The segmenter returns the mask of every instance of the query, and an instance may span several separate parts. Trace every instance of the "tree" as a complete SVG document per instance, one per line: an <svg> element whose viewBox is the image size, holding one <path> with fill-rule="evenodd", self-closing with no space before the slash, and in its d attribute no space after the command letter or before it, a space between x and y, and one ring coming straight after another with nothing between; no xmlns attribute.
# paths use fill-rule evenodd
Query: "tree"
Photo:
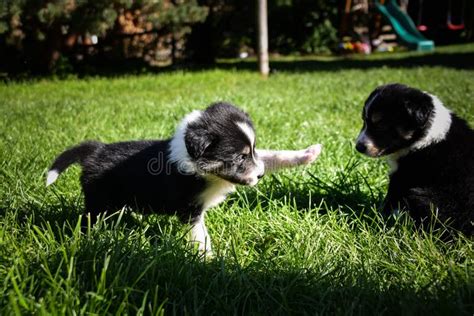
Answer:
<svg viewBox="0 0 474 316"><path fill-rule="evenodd" d="M258 0L258 11L257 9L258 15L258 58L259 70L261 74L266 78L269 74L270 69L269 67L268 44L268 21L267 14L268 10L267 5L267 0Z"/></svg>
<svg viewBox="0 0 474 316"><path fill-rule="evenodd" d="M207 13L207 8L199 6L195 0L113 0L107 1L85 0L2 0L0 4L0 67L12 70L23 70L42 73L49 73L54 69L61 57L70 57L77 54L80 49L80 56L102 53L108 56L115 55L127 56L127 51L136 52L137 56L142 57L151 50L153 45L157 46L157 38L166 37L172 52L177 49L177 37L190 32L190 25L205 18Z"/></svg>

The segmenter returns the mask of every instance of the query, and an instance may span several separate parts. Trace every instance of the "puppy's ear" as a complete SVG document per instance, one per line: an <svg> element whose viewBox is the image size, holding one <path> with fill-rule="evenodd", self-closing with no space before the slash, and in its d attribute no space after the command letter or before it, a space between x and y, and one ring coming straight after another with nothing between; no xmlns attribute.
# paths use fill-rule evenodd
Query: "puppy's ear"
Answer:
<svg viewBox="0 0 474 316"><path fill-rule="evenodd" d="M186 148L190 156L194 159L201 157L205 151L212 143L214 139L210 133L203 127L193 127L188 129L185 135L185 142Z"/></svg>
<svg viewBox="0 0 474 316"><path fill-rule="evenodd" d="M405 100L404 105L406 110L411 119L415 122L418 127L424 127L428 122L432 112L433 107L429 100L420 99L418 100Z"/></svg>

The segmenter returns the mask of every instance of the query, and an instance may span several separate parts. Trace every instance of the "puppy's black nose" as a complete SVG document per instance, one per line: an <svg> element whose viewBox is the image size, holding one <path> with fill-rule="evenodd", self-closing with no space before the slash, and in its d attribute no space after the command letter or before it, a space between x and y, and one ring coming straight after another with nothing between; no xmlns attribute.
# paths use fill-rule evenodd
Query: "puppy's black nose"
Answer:
<svg viewBox="0 0 474 316"><path fill-rule="evenodd" d="M356 150L360 152L361 153L365 153L367 148L365 144L361 142L357 142L356 146Z"/></svg>

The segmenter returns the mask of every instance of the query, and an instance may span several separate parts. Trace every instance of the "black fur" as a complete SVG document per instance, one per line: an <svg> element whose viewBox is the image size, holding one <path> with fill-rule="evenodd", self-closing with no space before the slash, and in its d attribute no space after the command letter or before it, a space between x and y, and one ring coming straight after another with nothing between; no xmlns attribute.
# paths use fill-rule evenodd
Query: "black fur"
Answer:
<svg viewBox="0 0 474 316"><path fill-rule="evenodd" d="M369 97L363 110L364 125L361 135L365 132L365 138L360 136L357 146L358 150L371 156L394 155L390 157L396 160L397 168L390 176L390 183L383 207L384 214L389 214L398 209L407 211L419 222L431 215L433 210L437 210L439 219L443 221L450 220L452 226L468 235L473 235L474 211L474 132L465 121L451 113L451 124L443 139L432 143L422 148L415 148L414 144L427 135L434 118L434 104L431 96L419 90L397 84L392 84L377 88ZM372 142L376 147L369 155L368 142Z"/></svg>
<svg viewBox="0 0 474 316"><path fill-rule="evenodd" d="M87 142L67 150L56 159L51 168L60 173L73 163L79 163L82 167L81 182L85 198L86 211L90 212L93 223L98 214L107 210L115 210L127 206L146 213L153 212L178 215L182 221L194 222L200 219L205 201L201 201L198 197L208 187L216 181L209 182L208 177L214 177L238 184L249 184L247 177L256 167L254 148L250 148L250 141L235 123L242 122L252 126L251 121L247 114L229 104L217 103L209 107L195 120L185 126L184 141L193 170L184 170L178 161L171 160L170 145L173 139L163 140L133 141L108 144L97 142ZM258 177L263 175L263 171Z"/></svg>
<svg viewBox="0 0 474 316"><path fill-rule="evenodd" d="M104 144L98 142L92 141L88 141L64 151L61 155L56 158L51 167L50 170L55 170L59 173L63 172L69 166L74 163L83 163L85 158L86 158Z"/></svg>

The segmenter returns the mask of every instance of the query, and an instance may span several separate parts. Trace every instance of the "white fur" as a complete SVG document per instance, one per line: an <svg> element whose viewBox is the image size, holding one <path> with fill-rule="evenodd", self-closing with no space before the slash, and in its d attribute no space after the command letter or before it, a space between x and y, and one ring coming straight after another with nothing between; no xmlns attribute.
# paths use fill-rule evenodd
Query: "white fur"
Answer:
<svg viewBox="0 0 474 316"><path fill-rule="evenodd" d="M235 190L235 185L225 180L215 176L211 175L206 175L207 186L199 196L197 201L203 204L203 210L213 207L224 201L227 195Z"/></svg>
<svg viewBox="0 0 474 316"><path fill-rule="evenodd" d="M389 173L390 175L394 173L398 170L398 158L393 158L389 156L386 160L388 165L389 165Z"/></svg>
<svg viewBox="0 0 474 316"><path fill-rule="evenodd" d="M388 155L386 160L389 167L390 168L389 173L390 175L394 173L398 170L398 159L406 155L409 151L410 150L404 149L403 149L389 155Z"/></svg>
<svg viewBox="0 0 474 316"><path fill-rule="evenodd" d="M195 173L197 168L189 155L185 143L185 135L188 124L197 120L202 115L202 111L195 110L184 117L178 126L174 135L170 143L169 150L169 158L170 162L176 163L178 170L188 173Z"/></svg>
<svg viewBox="0 0 474 316"><path fill-rule="evenodd" d="M281 150L277 151L269 150L256 150L258 156L264 163L265 172L269 172L283 168L287 168L296 166L301 165L309 164L313 162L320 154L322 150L322 144L317 144L302 150Z"/></svg>
<svg viewBox="0 0 474 316"><path fill-rule="evenodd" d="M212 254L211 240L204 222L204 214L205 216L204 212L201 216L200 220L192 226L190 233L190 241L197 244L198 246L199 251L208 255Z"/></svg>
<svg viewBox="0 0 474 316"><path fill-rule="evenodd" d="M412 150L416 150L424 148L430 145L438 142L444 139L451 126L451 113L436 96L430 94L434 107L432 116L431 125L427 133L423 138L416 142L410 147Z"/></svg>
<svg viewBox="0 0 474 316"><path fill-rule="evenodd" d="M191 231L191 242L197 243L199 251L208 255L212 255L211 241L204 222L205 212L207 209L217 205L226 199L227 194L235 190L235 185L229 182L214 176L206 176L207 186L205 190L198 196L198 202L203 203L203 211L198 222L193 225Z"/></svg>
<svg viewBox="0 0 474 316"><path fill-rule="evenodd" d="M248 124L244 122L237 122L236 124L244 133L247 137L250 142L251 147L253 148L253 146L255 143L255 133L252 127Z"/></svg>
<svg viewBox="0 0 474 316"><path fill-rule="evenodd" d="M57 170L53 169L48 171L46 182L46 186L48 186L55 182L57 179L59 175L59 172Z"/></svg>
<svg viewBox="0 0 474 316"><path fill-rule="evenodd" d="M250 180L251 181L247 184L251 186L252 186L257 184L259 178L258 177L259 175L263 175L265 168L264 162L258 158L258 159L253 158L253 159L256 166L250 173L246 175ZM254 130L248 123L244 122L237 122L236 125L241 129L248 139L250 143L250 146L252 149L255 143L255 138L256 138Z"/></svg>

